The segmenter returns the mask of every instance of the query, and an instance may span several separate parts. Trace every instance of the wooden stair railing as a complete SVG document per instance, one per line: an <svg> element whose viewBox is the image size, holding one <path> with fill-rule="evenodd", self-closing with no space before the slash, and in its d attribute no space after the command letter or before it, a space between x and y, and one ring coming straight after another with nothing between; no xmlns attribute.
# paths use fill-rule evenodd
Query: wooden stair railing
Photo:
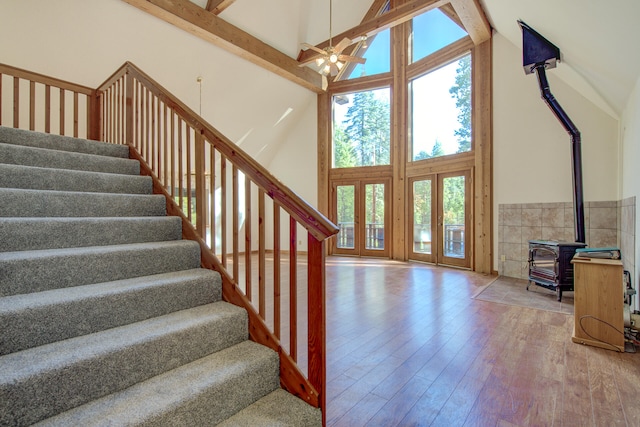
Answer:
<svg viewBox="0 0 640 427"><path fill-rule="evenodd" d="M228 301L246 308L249 313L251 339L273 348L281 356L281 382L284 388L317 407L325 409L325 241L338 232L338 228L319 212L282 184L263 167L217 130L133 64L127 62L98 89L102 123L101 134L105 141L130 145L132 156L139 159L146 173L154 178L155 191L167 196L169 213L183 216L185 237L199 241L203 251L203 265L221 272L223 279L223 296ZM299 235L306 232L306 256Z"/></svg>
<svg viewBox="0 0 640 427"><path fill-rule="evenodd" d="M96 90L91 88L3 64L0 64L0 125L32 130L38 130L48 133L93 139L99 139L98 126ZM12 105L10 111L3 112L3 93L9 93ZM3 116L12 118L6 123L3 122Z"/></svg>
<svg viewBox="0 0 640 427"><path fill-rule="evenodd" d="M280 356L281 384L287 390L322 410L326 418L325 295L325 241L339 229L314 208L281 183L263 167L208 123L133 64L127 62L97 89L90 88L0 64L0 124L4 125L129 145L131 157L140 160L143 173L152 176L156 193L166 195L168 214L182 216L184 238L199 241L203 266L218 271L223 277L223 299L248 309L250 338L277 351ZM13 109L4 113L13 120L6 124L2 123L3 90L11 95ZM302 244L306 232L306 251Z"/></svg>

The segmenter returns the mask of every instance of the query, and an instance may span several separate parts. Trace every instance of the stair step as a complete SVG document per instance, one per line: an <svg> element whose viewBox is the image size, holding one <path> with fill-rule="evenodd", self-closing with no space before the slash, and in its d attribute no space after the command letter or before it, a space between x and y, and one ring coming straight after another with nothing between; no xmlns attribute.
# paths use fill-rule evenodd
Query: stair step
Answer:
<svg viewBox="0 0 640 427"><path fill-rule="evenodd" d="M50 217L34 218L0 218L0 252L22 251L89 246L100 246L176 240L180 240L182 233L182 225L180 217L157 216L159 217L90 217L82 218Z"/></svg>
<svg viewBox="0 0 640 427"><path fill-rule="evenodd" d="M235 415L220 423L217 427L269 427L273 426L284 427L317 427L322 426L322 414L320 409L312 407L300 399L281 389L277 389L271 393L244 409Z"/></svg>
<svg viewBox="0 0 640 427"><path fill-rule="evenodd" d="M6 252L0 254L0 296L16 295L67 287L112 281L196 268L200 267L200 247L195 241L179 241L139 243L134 244L28 251Z"/></svg>
<svg viewBox="0 0 640 427"><path fill-rule="evenodd" d="M70 170L66 170L0 163L0 187L7 188L50 190L85 192L147 194L152 194L152 178L148 176L142 176Z"/></svg>
<svg viewBox="0 0 640 427"><path fill-rule="evenodd" d="M141 322L30 349L0 357L0 396L0 425L27 425L47 418L112 393L124 390L138 383L237 344L248 338L247 312L223 301L212 304L181 311ZM188 383L183 385L192 393L195 382L202 381L198 376L214 378L222 374L204 369L195 377L184 378ZM274 361L269 374L275 376L270 385L278 382L277 355L273 352ZM250 386L262 375L254 373L242 376L242 382ZM177 384L162 388L162 394L173 397L177 394ZM220 390L219 400L223 401L233 399L233 391ZM251 395L262 389L256 385L257 391L238 390L239 398L246 400L245 393ZM147 399L143 405L154 407L158 404ZM225 362L233 364L238 362L226 357Z"/></svg>
<svg viewBox="0 0 640 427"><path fill-rule="evenodd" d="M57 169L80 170L87 171L111 173L134 175L139 175L140 168L139 161L117 157L104 156L92 154L76 153L51 149L32 147L2 143L0 143L0 163L38 167L45 167Z"/></svg>
<svg viewBox="0 0 640 427"><path fill-rule="evenodd" d="M274 351L250 341L246 341L133 386L125 390L89 403L39 423L39 427L80 425L87 427L112 425L197 426L213 426L271 392L279 387L278 368L278 357Z"/></svg>
<svg viewBox="0 0 640 427"><path fill-rule="evenodd" d="M36 147L89 154L125 158L129 158L129 147L125 145L113 144L102 142L38 132L0 126L0 142L5 143L26 146Z"/></svg>
<svg viewBox="0 0 640 427"><path fill-rule="evenodd" d="M221 279L219 274L210 270L199 268L117 281L80 286L0 298L0 355L7 354L50 343L132 323L221 300Z"/></svg>
<svg viewBox="0 0 640 427"><path fill-rule="evenodd" d="M161 216L166 214L166 201L163 195L140 195L97 193L74 192L43 190L12 189L0 188L0 198L3 202L0 206L0 217L78 217Z"/></svg>

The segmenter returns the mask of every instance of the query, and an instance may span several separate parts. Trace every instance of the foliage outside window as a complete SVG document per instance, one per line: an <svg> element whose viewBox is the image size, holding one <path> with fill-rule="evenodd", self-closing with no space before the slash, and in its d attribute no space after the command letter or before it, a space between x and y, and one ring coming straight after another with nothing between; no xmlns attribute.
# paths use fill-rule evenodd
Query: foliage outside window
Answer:
<svg viewBox="0 0 640 427"><path fill-rule="evenodd" d="M390 165L390 88L379 89L334 96L333 103L333 167L338 168L383 165Z"/></svg>
<svg viewBox="0 0 640 427"><path fill-rule="evenodd" d="M462 58L438 69L411 81L410 88L412 102L411 115L411 133L412 157L414 161L470 151L472 130L471 115L471 56L467 55Z"/></svg>

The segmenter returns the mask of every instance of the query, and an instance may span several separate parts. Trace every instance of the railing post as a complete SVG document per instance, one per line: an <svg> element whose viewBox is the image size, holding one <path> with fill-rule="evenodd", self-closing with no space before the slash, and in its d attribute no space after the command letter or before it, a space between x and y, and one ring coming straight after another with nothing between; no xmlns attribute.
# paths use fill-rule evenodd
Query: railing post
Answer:
<svg viewBox="0 0 640 427"><path fill-rule="evenodd" d="M133 99L133 77L127 69L125 76L125 106L124 104L125 112L125 143L128 145L133 146L134 138L133 139L134 131L134 123L133 116L134 118Z"/></svg>
<svg viewBox="0 0 640 427"><path fill-rule="evenodd" d="M88 106L89 110L87 116L87 138L94 140L103 140L103 136L101 131L102 127L101 123L102 119L102 104L101 99L102 95L102 91L96 90L88 97Z"/></svg>
<svg viewBox="0 0 640 427"><path fill-rule="evenodd" d="M308 237L308 376L311 383L318 393L319 405L322 410L323 425L326 425L326 391L324 387L326 383L326 318L325 295L325 260L324 241L319 241L309 232Z"/></svg>

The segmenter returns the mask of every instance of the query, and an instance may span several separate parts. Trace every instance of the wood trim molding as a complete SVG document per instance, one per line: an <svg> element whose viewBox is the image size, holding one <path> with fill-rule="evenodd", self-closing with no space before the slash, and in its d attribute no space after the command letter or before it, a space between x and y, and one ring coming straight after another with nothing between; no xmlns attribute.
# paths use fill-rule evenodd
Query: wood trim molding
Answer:
<svg viewBox="0 0 640 427"><path fill-rule="evenodd" d="M491 274L493 265L493 214L492 155L492 51L490 39L475 47L472 51L472 67L473 104L472 115L475 158L474 203L474 242L473 246L475 250L474 263L474 270L480 273Z"/></svg>

